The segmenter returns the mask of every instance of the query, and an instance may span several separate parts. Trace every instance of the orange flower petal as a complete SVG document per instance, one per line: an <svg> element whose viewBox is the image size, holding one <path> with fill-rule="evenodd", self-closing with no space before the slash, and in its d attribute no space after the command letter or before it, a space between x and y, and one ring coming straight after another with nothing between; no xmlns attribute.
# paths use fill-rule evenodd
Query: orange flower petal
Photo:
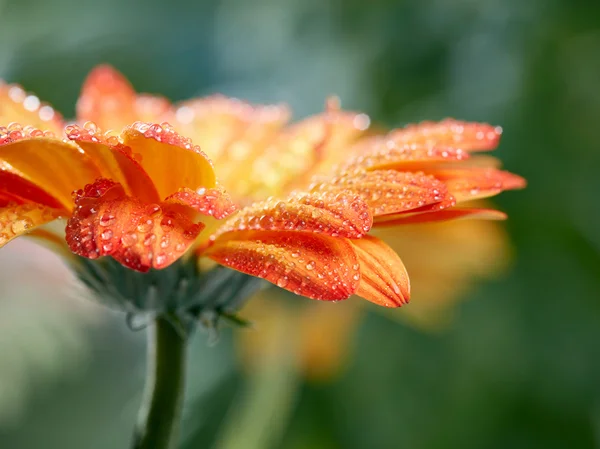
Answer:
<svg viewBox="0 0 600 449"><path fill-rule="evenodd" d="M439 145L411 144L396 144L394 140L389 140L385 137L380 137L373 139L369 139L367 143L360 143L359 154L348 162L348 167L358 167L370 170L389 169L419 171L433 163L439 163L460 161L464 161L470 158L469 153L461 149Z"/></svg>
<svg viewBox="0 0 600 449"><path fill-rule="evenodd" d="M24 128L17 124L13 124L7 128L0 127L0 163L3 161L11 166L13 172L23 176L27 180L37 185L59 201L70 211L73 203L71 193L78 188L94 181L100 174L94 162L73 143L63 141L39 130L30 127Z"/></svg>
<svg viewBox="0 0 600 449"><path fill-rule="evenodd" d="M220 187L209 189L200 188L197 192L187 188L182 189L166 198L165 202L169 203L178 204L190 207L203 215L210 216L220 220L227 217L237 210L237 206L232 201L230 196Z"/></svg>
<svg viewBox="0 0 600 449"><path fill-rule="evenodd" d="M120 130L127 123L131 123L136 120L134 108L136 92L126 78L112 67L107 65L99 65L91 71L84 82L80 96L77 102L76 113L79 121L93 121L105 129L113 129Z"/></svg>
<svg viewBox="0 0 600 449"><path fill-rule="evenodd" d="M398 145L406 143L410 144L443 145L461 149L467 151L486 151L491 150L497 147L502 131L501 127L496 127L483 123L475 123L460 121L452 119L447 119L440 122L424 122L414 125L410 125L404 128L393 130L387 137Z"/></svg>
<svg viewBox="0 0 600 449"><path fill-rule="evenodd" d="M26 123L37 128L49 130L58 135L62 129L62 116L47 104L40 102L39 98L34 95L26 93L21 86L13 84L6 84L0 79L0 124L6 125L15 122Z"/></svg>
<svg viewBox="0 0 600 449"><path fill-rule="evenodd" d="M16 173L0 168L0 195L4 194L14 199L19 199L17 203L28 202L32 202L47 206L51 208L58 209L62 209L62 204L52 196L42 189Z"/></svg>
<svg viewBox="0 0 600 449"><path fill-rule="evenodd" d="M428 171L438 179L444 181L447 186L450 193L459 201L468 201L493 196L505 190L519 189L525 187L526 181L521 177L512 173L491 168L485 168L472 167L462 169L458 168L454 169L432 169Z"/></svg>
<svg viewBox="0 0 600 449"><path fill-rule="evenodd" d="M231 161L241 162L254 159L254 152L264 150L265 145L282 126L289 120L290 114L289 108L284 105L253 105L234 98L230 98L220 95L214 95L209 97L188 101L177 105L171 116L165 120L170 123L182 134L188 136L194 141L201 142L203 151L207 153L217 166L223 165L223 168L231 168Z"/></svg>
<svg viewBox="0 0 600 449"><path fill-rule="evenodd" d="M112 180L122 185L128 195L134 196L145 202L158 202L160 198L152 180L149 176L135 159L130 148L120 143L118 137L103 132L92 122L87 122L84 128L74 125L67 126L65 130L67 138L75 142L92 158L104 177Z"/></svg>
<svg viewBox="0 0 600 449"><path fill-rule="evenodd" d="M17 204L23 204L27 202L22 198L16 195L11 194L7 192L0 191L0 207L4 207L8 205Z"/></svg>
<svg viewBox="0 0 600 449"><path fill-rule="evenodd" d="M373 211L374 217L402 212L441 202L449 196L448 191L443 182L422 173L402 172L391 170L379 170L366 172L358 170L354 170L329 179L321 183L313 183L310 189L331 192L350 191L361 196Z"/></svg>
<svg viewBox="0 0 600 449"><path fill-rule="evenodd" d="M404 214L382 217L374 222L373 228L378 228L409 224L434 222L452 220L466 218L472 218L492 220L505 220L508 216L500 211L492 209L466 208L452 208L447 209L417 213Z"/></svg>
<svg viewBox="0 0 600 449"><path fill-rule="evenodd" d="M37 204L25 203L27 204L10 204L0 208L0 248L14 238L31 231L37 227L47 223L59 217L61 211Z"/></svg>
<svg viewBox="0 0 600 449"><path fill-rule="evenodd" d="M122 135L123 144L131 148L134 154L141 156L140 164L154 182L161 199L165 198L183 186L195 190L199 188L213 188L216 184L216 179L212 163L199 147L192 144L190 140L177 134L167 122L160 125L137 122L126 128Z"/></svg>
<svg viewBox="0 0 600 449"><path fill-rule="evenodd" d="M408 302L410 297L410 281L405 267L396 252L380 239L370 236L361 239L352 241L360 263L361 279L356 294L376 304L387 307L399 307Z"/></svg>
<svg viewBox="0 0 600 449"><path fill-rule="evenodd" d="M355 292L360 280L359 265L357 257L349 240L310 233L287 231L239 231L222 234L204 254L221 264L245 273L262 278L296 294L319 300L339 300L346 299Z"/></svg>
<svg viewBox="0 0 600 449"><path fill-rule="evenodd" d="M242 210L219 229L219 235L226 232L247 230L301 231L326 234L335 237L360 238L370 230L373 220L368 205L358 196L345 192L339 193L316 192L309 194L300 194L285 201L274 199L255 204Z"/></svg>
<svg viewBox="0 0 600 449"><path fill-rule="evenodd" d="M76 208L72 216L68 221L66 231L66 239L71 251L79 255L92 259L102 256L111 256L128 268L144 272L152 268L160 269L168 266L177 260L193 244L195 239L203 228L203 224L194 224L188 216L171 209L165 204L147 204L126 195L122 186L109 180L100 179L76 193Z"/></svg>
<svg viewBox="0 0 600 449"><path fill-rule="evenodd" d="M120 130L127 125L137 120L148 121L158 121L170 108L170 102L164 98L147 95L138 95L124 75L109 65L99 65L90 72L83 85L81 93L77 103L77 118L79 122L93 121L105 130Z"/></svg>
<svg viewBox="0 0 600 449"><path fill-rule="evenodd" d="M358 114L342 111L329 111L307 118L287 128L260 149L260 154L255 153L249 166L241 164L230 167L231 174L225 171L227 180L233 179L237 186L229 189L254 198L267 197L271 195L278 195L283 191L296 187L302 190L314 170L320 172L333 161L344 157L344 150L364 132L360 120L355 120ZM221 163L219 173L223 172Z"/></svg>

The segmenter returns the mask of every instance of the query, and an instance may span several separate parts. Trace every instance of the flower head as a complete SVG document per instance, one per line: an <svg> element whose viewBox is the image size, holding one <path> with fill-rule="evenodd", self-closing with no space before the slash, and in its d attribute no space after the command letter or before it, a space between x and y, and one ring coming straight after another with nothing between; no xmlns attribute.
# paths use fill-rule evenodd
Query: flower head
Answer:
<svg viewBox="0 0 600 449"><path fill-rule="evenodd" d="M407 303L410 293L408 275L398 254L370 231L407 224L471 217L499 219L506 217L498 211L469 207L467 202L524 186L524 179L498 169L495 159L472 156L475 151L490 150L498 144L501 129L488 125L447 120L437 123L424 123L382 134L370 132L366 114L343 111L332 101L324 113L288 126L289 111L283 106L252 106L234 99L217 96L172 105L164 98L137 94L121 74L106 66L99 66L87 78L77 105L77 122L66 126L55 111L17 86L0 85L0 121L8 124L0 129L0 245L22 234L43 235L48 232L42 226L60 218L67 218L65 243L73 253L91 259L108 255L126 267L140 272L167 267L190 253L253 276L263 278L280 287L313 299L340 300L356 294L383 306L394 307Z"/></svg>

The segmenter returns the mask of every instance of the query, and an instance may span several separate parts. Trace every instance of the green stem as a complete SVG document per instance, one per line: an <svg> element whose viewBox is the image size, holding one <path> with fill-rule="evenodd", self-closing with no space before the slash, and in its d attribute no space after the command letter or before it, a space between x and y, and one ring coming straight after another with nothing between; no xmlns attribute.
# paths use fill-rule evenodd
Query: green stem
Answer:
<svg viewBox="0 0 600 449"><path fill-rule="evenodd" d="M148 327L148 362L146 386L144 397L139 413L137 426L134 439L133 449L176 449L178 442L178 432L184 393L186 361L186 338L179 333L172 323L164 318L157 318L154 324Z"/></svg>

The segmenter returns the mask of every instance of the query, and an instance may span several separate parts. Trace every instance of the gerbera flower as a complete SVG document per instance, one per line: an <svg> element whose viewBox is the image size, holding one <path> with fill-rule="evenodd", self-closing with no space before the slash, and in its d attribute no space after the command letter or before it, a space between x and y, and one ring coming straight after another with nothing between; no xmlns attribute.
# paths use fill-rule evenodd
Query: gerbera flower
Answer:
<svg viewBox="0 0 600 449"><path fill-rule="evenodd" d="M369 133L367 115L342 111L333 104L322 114L286 127L287 109L281 106L253 106L222 97L211 97L172 106L163 98L136 94L124 78L112 69L103 65L92 72L85 84L78 105L77 124L64 126L55 111L17 86L2 86L2 121L24 121L0 128L0 152L1 244L61 217L67 218L66 242L73 253L92 259L105 255L138 272L167 267L195 246L197 255L271 282L280 287L314 299L337 300L356 294L384 306L399 306L409 299L409 280L400 258L385 242L369 234L371 228L384 228L405 224L475 216L498 219L505 215L497 211L456 206L466 202L525 185L521 177L494 168L497 161L472 157L471 152L495 148L501 129L487 125L453 121L419 124L382 135ZM176 131L190 131L212 157L233 200L217 182L213 165L205 153ZM243 208L229 220L221 221L236 210L235 204L247 204L270 193L280 195ZM110 131L138 118L150 121L127 124L120 133ZM208 225L210 232L200 233Z"/></svg>
<svg viewBox="0 0 600 449"><path fill-rule="evenodd" d="M68 258L90 289L126 309L158 315L149 335L151 347L148 405L143 408L134 444L135 448L170 447L175 438L183 384L185 339L178 333L206 308L218 313L237 305L253 291L246 279L263 278L279 287L309 298L333 301L357 295L382 306L397 307L408 302L410 291L409 277L397 252L371 232L401 225L470 217L505 219L499 211L470 207L468 202L524 186L524 179L498 169L496 159L471 156L473 152L493 149L499 141L500 129L489 125L448 120L411 126L384 134L370 130L368 115L340 110L335 100L330 100L324 113L287 126L289 112L285 106L254 106L219 95L172 105L164 98L137 94L126 80L112 68L103 65L92 72L85 83L78 103L75 123L66 125L54 110L18 86L0 84L0 144L0 246L23 234L43 239ZM206 270L206 259L234 270ZM56 233L49 224L66 219L65 231Z"/></svg>

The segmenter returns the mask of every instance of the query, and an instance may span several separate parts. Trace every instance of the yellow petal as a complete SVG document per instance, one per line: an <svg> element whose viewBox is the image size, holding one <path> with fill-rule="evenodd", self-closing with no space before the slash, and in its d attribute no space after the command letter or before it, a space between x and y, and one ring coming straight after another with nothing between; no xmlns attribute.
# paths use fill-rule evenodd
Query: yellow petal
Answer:
<svg viewBox="0 0 600 449"><path fill-rule="evenodd" d="M59 210L36 204L27 203L23 204L13 204L0 207L0 248L11 240L19 236L27 233L42 225L54 220L61 214Z"/></svg>
<svg viewBox="0 0 600 449"><path fill-rule="evenodd" d="M117 136L105 134L92 122L87 122L84 128L74 125L68 126L65 130L68 139L73 141L89 155L99 169L103 177L117 182L123 186L127 194L149 203L160 201L159 196L153 181L134 157L130 148L120 143Z"/></svg>
<svg viewBox="0 0 600 449"><path fill-rule="evenodd" d="M37 137L41 131L29 128L24 129L19 126L14 126L7 129L0 127L0 163L4 162L10 171L37 185L59 201L69 210L73 207L72 192L92 182L100 176L100 172L91 159L75 144L63 141L54 137Z"/></svg>
<svg viewBox="0 0 600 449"><path fill-rule="evenodd" d="M360 263L361 280L356 294L376 304L387 307L399 307L409 301L410 295L410 283L406 268L396 252L380 239L370 236L352 241Z"/></svg>
<svg viewBox="0 0 600 449"><path fill-rule="evenodd" d="M213 188L216 184L216 179L212 163L199 147L192 144L190 140L177 134L170 125L164 123L160 125L137 122L123 131L122 138L123 144L131 148L133 154L141 156L140 164L153 181L161 200L175 192L180 188L188 188L195 190L202 188Z"/></svg>
<svg viewBox="0 0 600 449"><path fill-rule="evenodd" d="M62 117L50 106L42 102L34 95L25 92L22 87L14 84L6 84L0 79L0 125L7 125L14 122L23 123L30 125L37 128L48 130L59 135L62 129Z"/></svg>

